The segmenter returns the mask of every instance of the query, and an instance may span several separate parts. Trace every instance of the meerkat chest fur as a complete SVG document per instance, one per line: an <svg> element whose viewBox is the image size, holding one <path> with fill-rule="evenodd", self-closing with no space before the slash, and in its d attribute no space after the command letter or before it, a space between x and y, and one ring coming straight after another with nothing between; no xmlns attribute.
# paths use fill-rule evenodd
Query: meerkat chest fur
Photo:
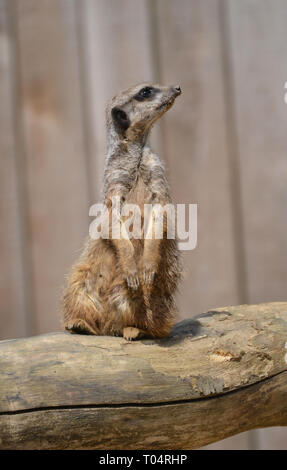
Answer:
<svg viewBox="0 0 287 470"><path fill-rule="evenodd" d="M164 165L156 154L152 152L151 148L147 144L142 147L138 146L129 146L117 149L108 160L105 175L105 190L104 199L111 195L116 195L120 196L122 205L129 204L137 204L143 212L144 204L151 204L160 198L162 201L169 200L169 192L166 178Z"/></svg>

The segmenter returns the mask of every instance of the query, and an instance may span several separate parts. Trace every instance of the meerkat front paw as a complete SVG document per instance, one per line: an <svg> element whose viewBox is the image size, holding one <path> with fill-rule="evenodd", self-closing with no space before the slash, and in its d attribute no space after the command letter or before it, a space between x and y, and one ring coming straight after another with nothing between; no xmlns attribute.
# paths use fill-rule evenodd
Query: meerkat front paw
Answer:
<svg viewBox="0 0 287 470"><path fill-rule="evenodd" d="M150 285L153 283L156 273L156 266L152 263L146 263L141 270L141 277L140 275L141 283L144 285Z"/></svg>
<svg viewBox="0 0 287 470"><path fill-rule="evenodd" d="M140 337L142 336L142 332L138 328L132 327L127 327L123 329L123 336L125 339L130 341Z"/></svg>
<svg viewBox="0 0 287 470"><path fill-rule="evenodd" d="M128 287L134 290L138 289L140 284L139 277L136 269L126 269L124 273L124 277L127 283Z"/></svg>
<svg viewBox="0 0 287 470"><path fill-rule="evenodd" d="M138 289L139 285L140 285L138 276L137 275L134 275L126 277L126 281L129 288L131 288L135 290Z"/></svg>
<svg viewBox="0 0 287 470"><path fill-rule="evenodd" d="M142 276L142 280L145 285L149 285L153 283L155 275L155 270L151 269L147 269L143 271Z"/></svg>

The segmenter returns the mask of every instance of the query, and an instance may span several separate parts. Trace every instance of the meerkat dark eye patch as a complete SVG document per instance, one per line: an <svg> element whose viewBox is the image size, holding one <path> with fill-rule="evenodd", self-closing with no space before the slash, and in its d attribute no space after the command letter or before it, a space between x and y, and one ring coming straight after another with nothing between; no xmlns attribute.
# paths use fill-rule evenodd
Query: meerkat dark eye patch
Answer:
<svg viewBox="0 0 287 470"><path fill-rule="evenodd" d="M111 111L112 118L115 125L118 130L123 131L127 130L130 125L130 120L126 112L120 108L118 107L113 107Z"/></svg>
<svg viewBox="0 0 287 470"><path fill-rule="evenodd" d="M151 99L157 92L158 90L152 87L147 86L147 87L142 88L134 97L137 101L143 101L147 99Z"/></svg>

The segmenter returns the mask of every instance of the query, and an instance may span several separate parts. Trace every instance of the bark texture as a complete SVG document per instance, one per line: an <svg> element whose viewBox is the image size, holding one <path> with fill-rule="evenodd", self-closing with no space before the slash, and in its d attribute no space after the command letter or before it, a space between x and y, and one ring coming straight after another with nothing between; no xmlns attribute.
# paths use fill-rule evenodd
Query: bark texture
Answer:
<svg viewBox="0 0 287 470"><path fill-rule="evenodd" d="M195 449L207 444L250 429L269 426L287 425L287 301L264 304L227 307L213 310L177 324L168 338L159 340L143 340L128 342L122 338L73 335L66 333L56 333L21 339L0 342L0 449Z"/></svg>

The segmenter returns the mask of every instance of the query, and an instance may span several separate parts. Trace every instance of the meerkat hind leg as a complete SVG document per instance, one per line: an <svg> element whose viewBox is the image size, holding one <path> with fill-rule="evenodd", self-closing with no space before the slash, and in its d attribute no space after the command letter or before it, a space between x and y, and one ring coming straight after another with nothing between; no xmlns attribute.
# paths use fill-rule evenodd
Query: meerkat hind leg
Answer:
<svg viewBox="0 0 287 470"><path fill-rule="evenodd" d="M135 327L125 327L123 330L123 337L127 340L132 341L130 340L138 339L144 336L145 335L144 331L139 329Z"/></svg>

